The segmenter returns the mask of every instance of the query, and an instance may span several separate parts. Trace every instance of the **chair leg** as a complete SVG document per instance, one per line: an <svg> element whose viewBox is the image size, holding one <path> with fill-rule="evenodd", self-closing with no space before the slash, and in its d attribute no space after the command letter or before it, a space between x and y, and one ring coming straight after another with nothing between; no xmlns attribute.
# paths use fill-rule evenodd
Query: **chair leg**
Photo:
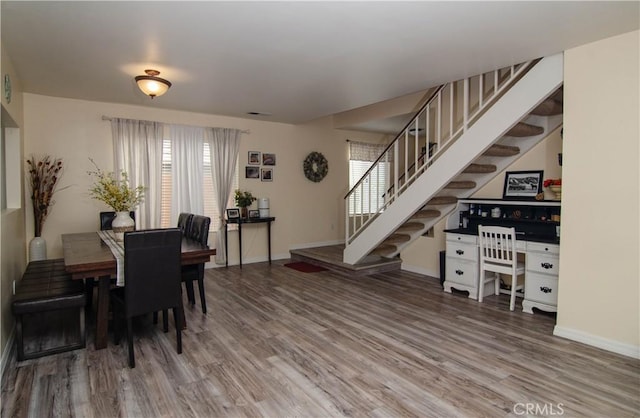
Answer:
<svg viewBox="0 0 640 418"><path fill-rule="evenodd" d="M198 286L200 295L202 311L205 315L207 312L205 296L204 285L204 281L202 277L198 279Z"/></svg>
<svg viewBox="0 0 640 418"><path fill-rule="evenodd" d="M181 317L181 315L182 309L178 308L173 308L173 313L175 326L176 330L177 351L178 355L182 353L182 351L181 324L183 323Z"/></svg>
<svg viewBox="0 0 640 418"><path fill-rule="evenodd" d="M478 295L478 302L482 302L483 300L483 294L485 278L485 270L481 268L480 272L477 289Z"/></svg>
<svg viewBox="0 0 640 418"><path fill-rule="evenodd" d="M93 297L93 293L94 285L95 281L94 278L86 278L85 281L86 307L88 308L92 308Z"/></svg>
<svg viewBox="0 0 640 418"><path fill-rule="evenodd" d="M194 292L193 281L191 280L187 280L185 282L184 281L187 292L188 300L191 305L195 305L195 297Z"/></svg>
<svg viewBox="0 0 640 418"><path fill-rule="evenodd" d="M25 357L24 351L23 330L23 314L18 314L16 320L16 328L17 350L17 357L18 361L23 361Z"/></svg>
<svg viewBox="0 0 640 418"><path fill-rule="evenodd" d="M163 329L164 333L167 333L168 331L168 309L164 309L166 310L163 310Z"/></svg>
<svg viewBox="0 0 640 418"><path fill-rule="evenodd" d="M158 312L156 311L154 312L153 313L153 323L155 326L158 322Z"/></svg>
<svg viewBox="0 0 640 418"><path fill-rule="evenodd" d="M500 293L500 275L499 273L495 273L494 289L494 293L495 295L499 295Z"/></svg>
<svg viewBox="0 0 640 418"><path fill-rule="evenodd" d="M135 368L135 362L134 353L133 340L132 321L131 317L127 317L127 329L128 343L128 347L129 367L131 368Z"/></svg>
<svg viewBox="0 0 640 418"><path fill-rule="evenodd" d="M514 311L515 309L516 288L517 282L517 277L514 273L511 277L511 283L510 304L510 311Z"/></svg>
<svg viewBox="0 0 640 418"><path fill-rule="evenodd" d="M118 317L118 313L119 313L117 309L115 309L115 304L112 304L112 308L113 316L112 321L114 333L114 345L119 345L120 337L120 318Z"/></svg>

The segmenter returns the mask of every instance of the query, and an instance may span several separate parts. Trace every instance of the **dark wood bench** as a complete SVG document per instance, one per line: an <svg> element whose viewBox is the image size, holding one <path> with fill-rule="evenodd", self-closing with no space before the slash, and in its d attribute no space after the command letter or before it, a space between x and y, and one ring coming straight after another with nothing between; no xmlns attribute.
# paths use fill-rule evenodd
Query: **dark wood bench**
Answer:
<svg viewBox="0 0 640 418"><path fill-rule="evenodd" d="M63 259L54 259L52 260L34 261L29 263L21 281L17 285L12 304L12 311L16 319L17 356L19 361L25 360L82 348L86 347L85 324L85 312L86 296L83 282L72 280L70 275L66 273ZM24 332L23 315L71 309L79 311L80 341L61 346L25 353L24 348Z"/></svg>

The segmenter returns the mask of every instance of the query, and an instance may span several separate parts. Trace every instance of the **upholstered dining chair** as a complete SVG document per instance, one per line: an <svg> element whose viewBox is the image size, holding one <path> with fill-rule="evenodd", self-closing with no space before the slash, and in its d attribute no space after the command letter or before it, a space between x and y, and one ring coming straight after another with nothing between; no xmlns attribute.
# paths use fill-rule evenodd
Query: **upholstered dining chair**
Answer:
<svg viewBox="0 0 640 418"><path fill-rule="evenodd" d="M180 213L178 218L177 227L181 230L183 235L186 235L190 228L193 216L193 215L194 214L182 212L184 213Z"/></svg>
<svg viewBox="0 0 640 418"><path fill-rule="evenodd" d="M484 294L484 288L485 284L493 281L496 295L500 293L500 273L510 276L510 311L515 310L515 298L518 290L524 289L524 283L518 284L518 276L525 274L525 268L524 263L518 262L516 248L516 237L515 228L478 225L478 232L480 243L480 273L478 287L478 302L482 302ZM486 276L487 271L492 272L494 276L487 278Z"/></svg>
<svg viewBox="0 0 640 418"><path fill-rule="evenodd" d="M135 364L133 343L132 318L136 316L159 311L164 311L166 316L167 309L172 309L175 323L178 355L182 352L181 328L182 320L181 271L181 248L182 234L178 228L145 230L124 233L124 262L125 286L112 293L112 299L114 303L114 328L115 344L119 343L120 333L118 322L122 316L126 319L127 329L129 367L134 368ZM165 319L164 324L164 331L168 332L168 325Z"/></svg>
<svg viewBox="0 0 640 418"><path fill-rule="evenodd" d="M185 284L186 289L189 302L195 306L195 298L193 282L197 280L201 304L202 312L206 315L206 305L204 283L204 263L199 264L182 266L182 280ZM185 235L186 238L196 241L204 245L208 245L208 239L210 223L210 218L199 215L193 215L188 229Z"/></svg>

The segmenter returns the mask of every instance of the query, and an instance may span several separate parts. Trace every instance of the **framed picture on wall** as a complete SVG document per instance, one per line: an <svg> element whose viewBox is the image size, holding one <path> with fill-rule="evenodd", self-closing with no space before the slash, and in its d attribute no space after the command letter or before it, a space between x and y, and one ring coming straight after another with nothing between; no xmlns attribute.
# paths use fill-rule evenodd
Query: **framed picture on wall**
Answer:
<svg viewBox="0 0 640 418"><path fill-rule="evenodd" d="M276 154L270 153L263 153L262 156L262 164L265 165L276 165Z"/></svg>
<svg viewBox="0 0 640 418"><path fill-rule="evenodd" d="M260 177L260 167L249 166L245 166L245 174L246 178L253 179L259 179Z"/></svg>
<svg viewBox="0 0 640 418"><path fill-rule="evenodd" d="M261 171L261 177L262 181L266 182L270 182L273 181L273 168L262 168Z"/></svg>
<svg viewBox="0 0 640 418"><path fill-rule="evenodd" d="M261 152L252 151L248 151L248 164L251 165L260 165L261 159Z"/></svg>
<svg viewBox="0 0 640 418"><path fill-rule="evenodd" d="M520 200L535 200L537 195L542 192L543 172L542 170L538 170L534 171L516 171L506 172L505 177L504 184L503 199Z"/></svg>

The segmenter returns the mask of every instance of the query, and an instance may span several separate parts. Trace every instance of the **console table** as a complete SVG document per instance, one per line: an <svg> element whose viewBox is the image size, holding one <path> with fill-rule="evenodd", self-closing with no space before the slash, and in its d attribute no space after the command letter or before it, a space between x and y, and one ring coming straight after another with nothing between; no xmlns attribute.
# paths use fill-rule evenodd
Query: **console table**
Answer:
<svg viewBox="0 0 640 418"><path fill-rule="evenodd" d="M226 267L228 267L228 226L234 224L238 225L239 258L239 264L242 269L242 226L248 224L267 224L268 256L269 263L271 264L271 223L275 221L275 217L268 217L264 218L256 218L242 219L238 218L225 220L225 251Z"/></svg>
<svg viewBox="0 0 640 418"><path fill-rule="evenodd" d="M477 228L479 224L512 227L516 227L516 251L525 255L525 284L523 306L523 311L533 314L532 307L551 312L557 311L558 270L559 256L560 201L512 201L488 199L465 199L459 200L456 207L447 220L446 239L446 260L444 290L451 293L451 288L469 292L469 298L477 299L479 292L491 293L494 284L489 283L490 287L478 288L479 258Z"/></svg>

